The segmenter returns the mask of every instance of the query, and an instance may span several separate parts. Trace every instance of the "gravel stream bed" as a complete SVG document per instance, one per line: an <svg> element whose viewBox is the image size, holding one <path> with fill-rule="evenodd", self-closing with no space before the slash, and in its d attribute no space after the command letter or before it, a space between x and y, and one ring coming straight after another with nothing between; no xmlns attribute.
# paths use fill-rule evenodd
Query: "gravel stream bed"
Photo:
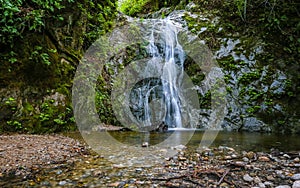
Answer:
<svg viewBox="0 0 300 188"><path fill-rule="evenodd" d="M162 164L154 166L145 165L140 167L132 166L125 166L111 162L95 153L91 152L82 144L76 140L60 135L8 135L6 136L0 136L0 162L1 166L0 187L245 187L255 187L300 188L300 151L286 152L281 152L277 150L272 150L269 152L237 151L233 148L222 146L210 148L203 148L201 151L183 147L185 146L173 148L178 150L178 154L170 158L166 158Z"/></svg>

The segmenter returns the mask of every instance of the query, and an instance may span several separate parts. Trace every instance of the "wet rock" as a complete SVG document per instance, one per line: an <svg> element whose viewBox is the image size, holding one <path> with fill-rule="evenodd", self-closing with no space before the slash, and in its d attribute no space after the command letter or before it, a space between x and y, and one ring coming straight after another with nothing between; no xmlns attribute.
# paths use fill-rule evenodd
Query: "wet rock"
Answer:
<svg viewBox="0 0 300 188"><path fill-rule="evenodd" d="M103 174L103 172L101 170L97 169L95 170L94 170L92 174L94 175L92 176L102 176Z"/></svg>
<svg viewBox="0 0 300 188"><path fill-rule="evenodd" d="M262 182L258 183L259 188L265 188L267 186L263 183Z"/></svg>
<svg viewBox="0 0 300 188"><path fill-rule="evenodd" d="M296 174L295 174L290 178L293 180L300 180L300 173Z"/></svg>
<svg viewBox="0 0 300 188"><path fill-rule="evenodd" d="M137 173L140 173L144 170L142 168L138 168L134 171Z"/></svg>
<svg viewBox="0 0 300 188"><path fill-rule="evenodd" d="M296 181L295 181L292 186L292 188L300 188L300 180Z"/></svg>
<svg viewBox="0 0 300 188"><path fill-rule="evenodd" d="M296 167L300 167L300 164L298 163L293 165Z"/></svg>
<svg viewBox="0 0 300 188"><path fill-rule="evenodd" d="M294 162L298 163L299 162L300 162L299 156L298 158L297 156L294 160Z"/></svg>
<svg viewBox="0 0 300 188"><path fill-rule="evenodd" d="M178 145L171 148L175 150L181 151L187 148L186 147L185 145Z"/></svg>
<svg viewBox="0 0 300 188"><path fill-rule="evenodd" d="M285 154L282 156L288 159L292 158L287 154Z"/></svg>
<svg viewBox="0 0 300 188"><path fill-rule="evenodd" d="M265 187L266 186L270 186L271 187L275 184L271 183L273 182L268 181L264 182Z"/></svg>
<svg viewBox="0 0 300 188"><path fill-rule="evenodd" d="M254 182L258 184L259 183L261 183L261 179L259 177L255 177L254 180Z"/></svg>
<svg viewBox="0 0 300 188"><path fill-rule="evenodd" d="M119 187L120 183L121 182L116 182L109 184L108 187Z"/></svg>
<svg viewBox="0 0 300 188"><path fill-rule="evenodd" d="M276 186L275 188L292 188L288 185L278 185L280 186Z"/></svg>
<svg viewBox="0 0 300 188"><path fill-rule="evenodd" d="M239 157L235 154L232 154L231 157L233 159L235 159Z"/></svg>
<svg viewBox="0 0 300 188"><path fill-rule="evenodd" d="M253 152L251 151L247 153L246 152L246 157L249 159L255 159L253 158L257 155Z"/></svg>
<svg viewBox="0 0 300 188"><path fill-rule="evenodd" d="M242 158L244 162L249 162L249 159L246 157L244 157Z"/></svg>
<svg viewBox="0 0 300 188"><path fill-rule="evenodd" d="M61 181L57 184L60 186L65 186L67 183L67 181Z"/></svg>
<svg viewBox="0 0 300 188"><path fill-rule="evenodd" d="M61 170L59 170L55 173L58 175L62 174L63 171Z"/></svg>
<svg viewBox="0 0 300 188"><path fill-rule="evenodd" d="M143 142L142 145L142 147L149 147L149 143L147 142Z"/></svg>
<svg viewBox="0 0 300 188"><path fill-rule="evenodd" d="M220 184L220 188L228 188L230 186L226 183L224 182Z"/></svg>
<svg viewBox="0 0 300 188"><path fill-rule="evenodd" d="M243 177L244 181L251 182L254 180L249 174L245 174Z"/></svg>
<svg viewBox="0 0 300 188"><path fill-rule="evenodd" d="M179 161L186 161L188 159L186 157L180 156L178 158Z"/></svg>
<svg viewBox="0 0 300 188"><path fill-rule="evenodd" d="M271 175L269 175L265 178L269 181L274 181L275 180L273 176Z"/></svg>
<svg viewBox="0 0 300 188"><path fill-rule="evenodd" d="M282 178L280 179L285 179L285 174L284 176L283 171L279 170L276 170L276 173L277 177Z"/></svg>
<svg viewBox="0 0 300 188"><path fill-rule="evenodd" d="M44 181L40 183L42 184L40 185L45 186L51 186L51 183L48 181Z"/></svg>
<svg viewBox="0 0 300 188"><path fill-rule="evenodd" d="M263 121L261 121L254 117L248 117L250 118L245 118L244 121L244 127L243 125L242 130L244 130L252 132L256 132L266 129L267 126L266 125Z"/></svg>
<svg viewBox="0 0 300 188"><path fill-rule="evenodd" d="M264 156L260 156L258 159L259 161L264 162L269 162L270 160L268 157Z"/></svg>
<svg viewBox="0 0 300 188"><path fill-rule="evenodd" d="M244 167L245 165L245 163L241 161L235 161L233 164L236 166L240 167Z"/></svg>

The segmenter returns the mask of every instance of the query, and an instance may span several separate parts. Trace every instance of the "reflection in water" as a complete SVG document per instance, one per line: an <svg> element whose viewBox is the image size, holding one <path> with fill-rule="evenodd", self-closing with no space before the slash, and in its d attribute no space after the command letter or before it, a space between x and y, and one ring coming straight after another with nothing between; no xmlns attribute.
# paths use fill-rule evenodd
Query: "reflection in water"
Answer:
<svg viewBox="0 0 300 188"><path fill-rule="evenodd" d="M124 166L146 166L144 165L152 166L158 164L162 164L165 160L165 159L174 155L179 151L176 146L181 145L187 145L188 149L194 150L201 149L198 144L204 145L211 142L211 140L202 140L205 132L198 130L194 132L186 130L174 130L165 133L155 132L146 133L140 132L134 132L130 131L126 132L119 131L103 132L94 132L87 135L82 135L86 138L85 141L102 156L114 163ZM286 152L300 150L299 136L295 135L291 136L292 135L287 136L271 134L251 133L225 132L219 132L215 140L212 142L211 147L215 147L224 146L231 147L238 151L261 151L268 152L273 148ZM143 148L141 146L144 141L149 143L150 147ZM80 137L80 133L76 133L72 135L67 135L76 138ZM208 136L204 138L209 138Z"/></svg>
<svg viewBox="0 0 300 188"><path fill-rule="evenodd" d="M253 133L245 132L241 133L237 132L223 132L221 131L213 142L211 147L225 146L232 147L238 150L266 151L266 152L273 148L282 151L286 151L300 150L300 138L296 135L288 136L272 134L260 133ZM115 131L109 132L110 135L119 142L120 142L126 145L140 146L143 141L147 141L151 146L156 145L160 143L168 138L173 134L173 139L175 139L177 143L181 143L186 137L190 137L191 131L182 129L184 130L178 131L176 128L175 130L171 130L165 133L155 132L148 133L136 132L121 132ZM210 141L202 140L203 135L204 131L196 130L187 145L187 146L193 148L198 147L201 141L205 143Z"/></svg>

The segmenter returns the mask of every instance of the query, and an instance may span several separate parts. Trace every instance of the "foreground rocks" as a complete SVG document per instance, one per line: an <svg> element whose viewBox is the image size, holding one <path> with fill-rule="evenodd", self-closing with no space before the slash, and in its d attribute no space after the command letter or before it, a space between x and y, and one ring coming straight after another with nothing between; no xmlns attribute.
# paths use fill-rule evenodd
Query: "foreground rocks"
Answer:
<svg viewBox="0 0 300 188"><path fill-rule="evenodd" d="M0 177L5 176L26 176L32 173L36 169L42 168L53 164L64 163L70 163L74 161L75 157L87 152L86 148L81 144L77 141L73 139L59 135L0 135Z"/></svg>
<svg viewBox="0 0 300 188"><path fill-rule="evenodd" d="M269 153L246 151L237 152L233 148L223 147L222 146L218 148L204 148L203 151L191 153L187 151L179 154L179 156L171 159L166 163L166 166L171 175L159 179L163 185L168 186L204 187L279 187L297 187L299 182L297 182L300 174L299 152L284 153L277 151L272 151ZM180 161L183 157L188 158L184 161Z"/></svg>
<svg viewBox="0 0 300 188"><path fill-rule="evenodd" d="M300 184L300 168L299 151L291 152L282 152L275 150L269 152L237 151L233 148L223 146L212 148L203 148L200 150L182 146L173 148L178 154L165 160L161 165L153 165L145 164L141 166L129 166L113 163L99 155L91 153L87 153L85 148L75 140L61 136L38 136L18 135L16 136L0 136L1 152L1 156L6 156L0 158L2 176L0 183L1 187L21 186L44 187L152 187L252 187L267 188L271 187L284 188L298 188ZM5 179L4 174L9 172L15 172L15 178ZM19 177L24 173L28 175Z"/></svg>

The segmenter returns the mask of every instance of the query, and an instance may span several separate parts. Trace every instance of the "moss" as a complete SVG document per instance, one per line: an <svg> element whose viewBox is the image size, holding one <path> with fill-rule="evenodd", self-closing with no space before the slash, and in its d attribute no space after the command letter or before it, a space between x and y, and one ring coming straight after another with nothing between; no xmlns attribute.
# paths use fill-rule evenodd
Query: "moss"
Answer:
<svg viewBox="0 0 300 188"><path fill-rule="evenodd" d="M111 29L113 25L113 20L116 14L115 0L95 1L80 0L73 3L63 2L66 8L58 10L44 19L44 26L40 31L36 30L30 32L25 29L22 34L22 39L15 38L14 44L19 44L14 46L13 53L9 49L5 50L1 49L0 54L7 58L1 59L0 68L0 73L1 85L0 112L6 111L5 117L0 120L2 131L41 132L54 132L68 130L73 130L76 128L71 105L71 95L72 81L79 61L85 49L97 38ZM8 97L17 95L16 105L13 111L9 105L2 106L2 99ZM63 103L58 104L51 96L56 94L64 96ZM57 16L61 16L61 19L57 20ZM13 59L15 63L11 63ZM19 92L14 93L15 90Z"/></svg>
<svg viewBox="0 0 300 188"><path fill-rule="evenodd" d="M239 79L238 77L238 83L245 85L249 84L254 81L259 79L261 77L261 73L257 71L253 72L251 72L243 74Z"/></svg>

